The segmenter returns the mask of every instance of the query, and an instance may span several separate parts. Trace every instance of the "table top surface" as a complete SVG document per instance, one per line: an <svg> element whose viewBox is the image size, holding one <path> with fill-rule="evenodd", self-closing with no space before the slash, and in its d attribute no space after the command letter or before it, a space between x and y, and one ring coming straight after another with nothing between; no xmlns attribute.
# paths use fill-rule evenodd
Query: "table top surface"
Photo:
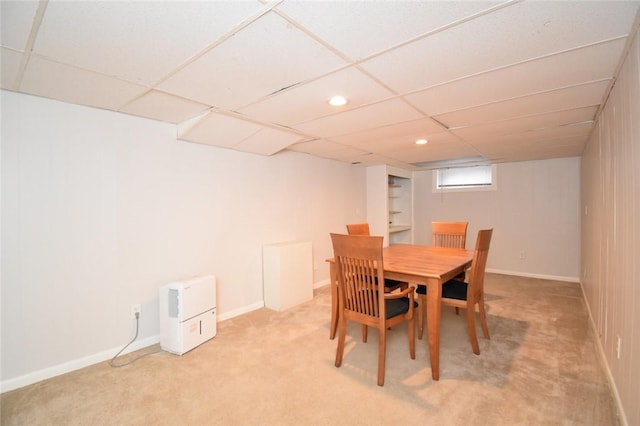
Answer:
<svg viewBox="0 0 640 426"><path fill-rule="evenodd" d="M462 267L468 267L472 262L474 251L464 249L408 244L394 244L383 249L383 259L385 272L395 272L405 274L413 275L417 277L442 278L450 274L453 270L458 270Z"/></svg>

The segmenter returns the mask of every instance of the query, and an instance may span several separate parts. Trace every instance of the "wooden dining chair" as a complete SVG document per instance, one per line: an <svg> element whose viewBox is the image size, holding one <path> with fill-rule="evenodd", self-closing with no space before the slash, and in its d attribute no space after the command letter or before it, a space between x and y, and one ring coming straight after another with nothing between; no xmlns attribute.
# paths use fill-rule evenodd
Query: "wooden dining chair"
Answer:
<svg viewBox="0 0 640 426"><path fill-rule="evenodd" d="M355 223L346 225L347 229L349 235L353 235L370 236L369 223ZM384 288L385 292L391 292L398 289L403 290L408 287L408 283L386 278L384 280L385 286ZM335 335L338 322L339 314L337 306L332 306L331 319L330 339L333 339ZM363 325L363 338L366 339L367 327ZM337 285L337 283L332 283L332 285Z"/></svg>
<svg viewBox="0 0 640 426"><path fill-rule="evenodd" d="M442 291L442 305L446 305L466 309L469 336L474 354L479 355L480 353L477 337L475 323L475 308L477 305L483 334L486 339L490 339L488 327L486 320L486 315L484 299L484 285L485 271L492 234L492 229L485 229L478 232L474 254L471 266L468 274L469 278L467 282L456 279L450 280L443 284ZM424 297L425 303L427 295L425 286L424 293L419 297ZM422 291L419 287L416 292L421 293Z"/></svg>
<svg viewBox="0 0 640 426"><path fill-rule="evenodd" d="M468 222L458 221L460 222L448 222L434 221L432 224L432 245L440 247L461 248L465 249L466 243L466 234L468 226ZM422 339L424 327L424 320L426 313L426 300L424 296L426 293L426 286L419 284L417 294L418 294L419 310L418 329L419 327L418 338ZM454 278L464 281L465 277L464 272ZM459 313L458 308L455 313Z"/></svg>
<svg viewBox="0 0 640 426"><path fill-rule="evenodd" d="M468 222L442 222L434 221L432 224L432 242L433 246L459 248L465 248L466 242L466 235L468 224Z"/></svg>
<svg viewBox="0 0 640 426"><path fill-rule="evenodd" d="M432 224L432 245L440 247L460 248L464 249L466 246L466 235L468 226L468 222L440 222L434 221ZM464 281L465 277L465 273L464 272L459 275L456 278Z"/></svg>
<svg viewBox="0 0 640 426"><path fill-rule="evenodd" d="M361 324L365 327L374 327L378 329L378 368L377 385L384 386L387 329L404 321L408 323L410 359L415 359L414 287L408 287L399 292L389 293L380 290L377 283L383 281L383 236L365 236L336 234L332 233L331 237L334 251L335 266L337 271L339 318L339 327L335 366L340 367L343 359L347 325L347 321L353 321ZM367 342L367 335L363 332L363 342Z"/></svg>
<svg viewBox="0 0 640 426"><path fill-rule="evenodd" d="M352 224L346 224L348 235L360 235L369 236L370 232L369 223L356 223ZM385 278L385 291L389 292L399 288L404 289L408 287L408 283L391 279Z"/></svg>
<svg viewBox="0 0 640 426"><path fill-rule="evenodd" d="M366 236L370 235L370 231L369 224L367 223L355 223L353 224L348 224L346 225L348 234L351 235L366 235Z"/></svg>

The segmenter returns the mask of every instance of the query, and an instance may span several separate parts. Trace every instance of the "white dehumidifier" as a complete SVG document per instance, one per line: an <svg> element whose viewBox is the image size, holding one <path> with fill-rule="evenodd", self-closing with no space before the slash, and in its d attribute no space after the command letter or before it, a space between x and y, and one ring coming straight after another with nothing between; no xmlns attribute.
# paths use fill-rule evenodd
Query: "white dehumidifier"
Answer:
<svg viewBox="0 0 640 426"><path fill-rule="evenodd" d="M208 275L184 281L171 283L160 288L159 301L160 327L160 344L162 349L175 354L182 355L212 338L216 335L216 280L214 275Z"/></svg>

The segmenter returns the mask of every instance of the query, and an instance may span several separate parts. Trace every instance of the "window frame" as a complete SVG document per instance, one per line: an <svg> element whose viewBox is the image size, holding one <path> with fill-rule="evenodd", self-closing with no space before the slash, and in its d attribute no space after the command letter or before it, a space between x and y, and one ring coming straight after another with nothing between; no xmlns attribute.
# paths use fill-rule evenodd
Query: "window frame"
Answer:
<svg viewBox="0 0 640 426"><path fill-rule="evenodd" d="M446 167L437 168L432 170L432 193L453 192L466 192L489 191L495 191L498 189L497 180L497 164L488 164L482 165ZM445 187L443 188L439 187L439 177L442 170L454 168L468 168L477 167L479 166L489 166L491 169L491 184L489 185L482 184L474 185L473 184L464 186L454 187Z"/></svg>

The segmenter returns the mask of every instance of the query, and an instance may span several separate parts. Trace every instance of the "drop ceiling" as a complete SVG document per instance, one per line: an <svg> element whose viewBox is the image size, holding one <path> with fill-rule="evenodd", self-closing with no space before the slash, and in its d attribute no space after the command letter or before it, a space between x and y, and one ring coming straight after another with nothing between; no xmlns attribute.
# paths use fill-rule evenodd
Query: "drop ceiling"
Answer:
<svg viewBox="0 0 640 426"><path fill-rule="evenodd" d="M1 85L3 89L174 123L178 140L265 155L291 150L340 161L367 165L386 164L412 169L449 160L479 157L489 162L517 161L580 156L639 24L640 1L345 1L157 1L1 1ZM350 101L343 107L329 106L328 99L339 93ZM430 141L425 145L414 144L421 137Z"/></svg>

